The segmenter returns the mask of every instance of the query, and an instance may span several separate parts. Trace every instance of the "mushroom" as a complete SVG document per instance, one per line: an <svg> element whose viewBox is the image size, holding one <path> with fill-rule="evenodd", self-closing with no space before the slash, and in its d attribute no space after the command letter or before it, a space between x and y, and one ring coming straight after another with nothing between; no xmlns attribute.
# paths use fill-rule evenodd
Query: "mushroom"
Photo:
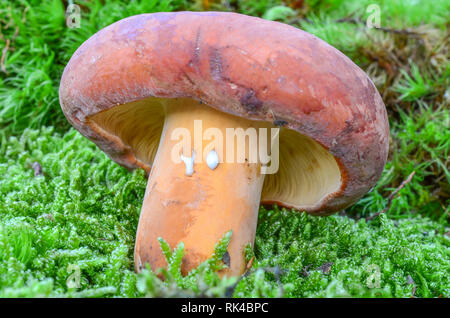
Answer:
<svg viewBox="0 0 450 318"><path fill-rule="evenodd" d="M182 271L184 275L212 255L215 243L228 231L233 231L228 249L229 265L221 274L240 275L245 269L244 247L254 242L259 204L275 204L321 216L331 214L354 203L374 186L381 174L387 158L389 133L388 120L384 104L375 86L366 74L341 52L314 36L289 25L234 13L216 12L177 12L136 15L119 21L99 31L80 46L65 68L60 85L60 104L68 121L120 165L130 169L143 168L148 174L148 181L136 236L135 253L135 270L140 271L147 262L154 270L167 265L157 238L162 237L172 246L184 241L185 250ZM262 148L266 148L271 162L253 154ZM244 139L238 142L237 131L244 132ZM263 170L273 163L276 169L272 172ZM231 139L225 138L230 129L236 133ZM256 134L257 144L249 142ZM237 141L231 148L225 149L232 141Z"/></svg>

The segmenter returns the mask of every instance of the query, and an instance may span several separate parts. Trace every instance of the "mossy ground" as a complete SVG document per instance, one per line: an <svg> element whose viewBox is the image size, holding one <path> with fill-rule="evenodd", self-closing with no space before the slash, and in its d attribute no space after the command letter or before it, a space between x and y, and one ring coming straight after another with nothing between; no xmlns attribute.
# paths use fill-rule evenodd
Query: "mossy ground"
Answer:
<svg viewBox="0 0 450 318"><path fill-rule="evenodd" d="M379 1L382 30L369 29L365 26L367 6L375 1L284 1L270 0L206 1L74 1L82 5L81 29L70 29L65 26L64 5L60 0L0 2L0 297L61 296L77 297L144 296L327 297L351 296L364 297L450 297L449 152L450 147L448 33L450 5L448 1ZM316 34L348 55L372 77L385 101L391 125L391 146L389 159L382 177L376 187L355 205L335 216L319 218L274 207L261 208L255 247L247 251L248 260L253 259L251 268L245 277L220 279L216 273L223 265L222 258L230 234L218 243L215 256L186 277L181 276L179 267L184 246L170 247L161 242L170 264L164 283L148 270L137 276L133 270L133 250L135 233L146 182L143 170L130 173L113 162L86 139L69 127L59 108L57 91L62 70L75 49L98 29L126 16L146 12L184 10L201 10L205 5L214 10L234 11L282 21ZM369 220L364 219L383 209L389 195L413 170L416 174L392 202L386 213ZM79 288L67 287L78 271L80 279Z"/></svg>

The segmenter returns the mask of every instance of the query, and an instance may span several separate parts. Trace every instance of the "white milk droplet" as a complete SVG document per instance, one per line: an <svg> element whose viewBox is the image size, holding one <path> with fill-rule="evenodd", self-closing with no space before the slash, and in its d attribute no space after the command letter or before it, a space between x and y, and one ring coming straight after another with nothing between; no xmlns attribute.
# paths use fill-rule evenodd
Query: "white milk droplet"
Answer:
<svg viewBox="0 0 450 318"><path fill-rule="evenodd" d="M196 152L192 151L192 157L186 157L181 154L180 158L184 163L186 168L185 171L185 175L190 176L192 176L194 171L193 166L194 168L195 153Z"/></svg>
<svg viewBox="0 0 450 318"><path fill-rule="evenodd" d="M211 150L207 156L206 161L209 168L213 170L218 166L219 160L218 156L215 150Z"/></svg>

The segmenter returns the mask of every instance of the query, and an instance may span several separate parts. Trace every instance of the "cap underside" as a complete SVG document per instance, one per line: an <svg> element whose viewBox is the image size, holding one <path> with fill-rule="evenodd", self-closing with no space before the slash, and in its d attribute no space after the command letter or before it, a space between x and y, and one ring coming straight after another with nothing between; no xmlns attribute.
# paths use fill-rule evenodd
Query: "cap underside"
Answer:
<svg viewBox="0 0 450 318"><path fill-rule="evenodd" d="M276 173L266 175L261 196L261 203L278 203L282 205L308 211L316 210L321 206L341 188L342 178L340 169L334 157L321 145L309 137L287 128L281 126L279 138L279 167ZM172 107L181 107L186 103L192 103L192 99L180 98L165 99L159 98L150 98L120 105L98 113L88 118L88 124L96 131L107 138L113 140L121 139L118 142L131 149L136 159L142 166L151 167L159 146L165 120L165 107L169 102ZM233 115L222 113L226 116L233 116ZM203 104L204 107L212 107L207 105Z"/></svg>

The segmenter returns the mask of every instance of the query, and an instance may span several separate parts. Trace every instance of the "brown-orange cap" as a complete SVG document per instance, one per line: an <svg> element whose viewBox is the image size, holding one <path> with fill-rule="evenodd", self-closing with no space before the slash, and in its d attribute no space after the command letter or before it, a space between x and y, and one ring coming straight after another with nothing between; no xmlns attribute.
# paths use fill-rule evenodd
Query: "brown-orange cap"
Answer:
<svg viewBox="0 0 450 318"><path fill-rule="evenodd" d="M152 162L136 155L132 146L118 136L102 133L90 119L94 115L121 105L150 98L192 98L203 102L220 111L249 119L267 121L313 139L335 158L340 174L339 187L311 204L302 204L263 191L262 203L276 203L322 215L329 214L353 203L373 187L380 176L386 161L388 152L389 128L385 106L375 86L366 74L341 52L314 36L289 25L234 13L218 12L177 12L144 14L124 19L101 30L85 42L75 53L66 67L60 84L60 103L66 117L75 128L95 143L115 161L128 168L142 167L149 172Z"/></svg>

